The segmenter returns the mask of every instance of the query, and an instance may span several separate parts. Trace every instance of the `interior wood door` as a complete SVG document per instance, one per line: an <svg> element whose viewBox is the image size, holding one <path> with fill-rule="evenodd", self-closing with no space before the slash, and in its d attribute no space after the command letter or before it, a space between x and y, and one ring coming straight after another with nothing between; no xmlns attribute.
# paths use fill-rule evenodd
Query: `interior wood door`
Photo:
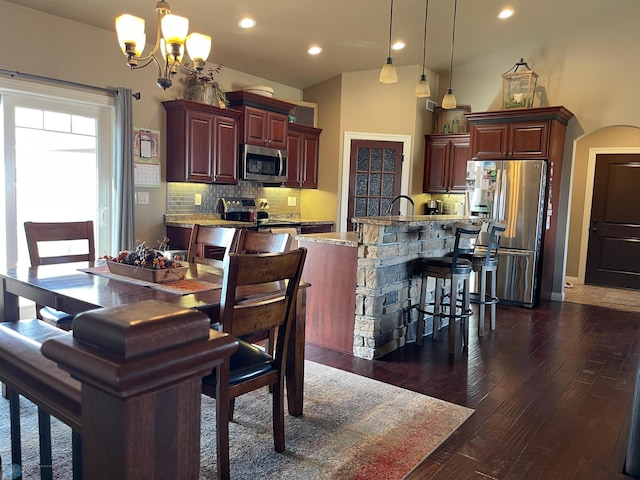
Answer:
<svg viewBox="0 0 640 480"><path fill-rule="evenodd" d="M640 154L601 154L596 156L596 164L585 279L587 284L640 289L640 207L640 189Z"/></svg>
<svg viewBox="0 0 640 480"><path fill-rule="evenodd" d="M388 207L394 196L400 194L401 186L403 151L403 142L364 140L352 140L350 154L349 199L347 226L347 230L353 230L352 217L360 217L385 215ZM392 214L399 214L399 206L396 202Z"/></svg>

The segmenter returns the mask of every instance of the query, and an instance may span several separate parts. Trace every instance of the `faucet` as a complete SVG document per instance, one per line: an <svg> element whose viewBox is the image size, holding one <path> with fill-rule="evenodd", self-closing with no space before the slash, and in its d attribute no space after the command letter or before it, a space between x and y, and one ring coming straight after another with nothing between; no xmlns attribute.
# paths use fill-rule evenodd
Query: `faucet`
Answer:
<svg viewBox="0 0 640 480"><path fill-rule="evenodd" d="M412 212L411 217L415 216L415 206L414 202L409 196L405 195L398 195L393 198L386 211L387 214L391 213L392 208L394 203L401 198L405 198L411 205L412 209Z"/></svg>

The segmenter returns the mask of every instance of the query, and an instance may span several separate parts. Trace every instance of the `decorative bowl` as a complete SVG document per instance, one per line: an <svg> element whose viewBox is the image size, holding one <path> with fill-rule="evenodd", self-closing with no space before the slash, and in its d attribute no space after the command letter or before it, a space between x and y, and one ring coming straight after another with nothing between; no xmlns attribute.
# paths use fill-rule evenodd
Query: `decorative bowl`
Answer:
<svg viewBox="0 0 640 480"><path fill-rule="evenodd" d="M274 92L274 89L270 87L266 86L248 86L250 87L245 87L243 90L247 92L256 94L261 95L267 97L272 97Z"/></svg>
<svg viewBox="0 0 640 480"><path fill-rule="evenodd" d="M180 280L184 279L189 268L185 266L161 269L151 269L110 261L106 261L107 265L110 272L115 274L149 282L158 283L163 283Z"/></svg>

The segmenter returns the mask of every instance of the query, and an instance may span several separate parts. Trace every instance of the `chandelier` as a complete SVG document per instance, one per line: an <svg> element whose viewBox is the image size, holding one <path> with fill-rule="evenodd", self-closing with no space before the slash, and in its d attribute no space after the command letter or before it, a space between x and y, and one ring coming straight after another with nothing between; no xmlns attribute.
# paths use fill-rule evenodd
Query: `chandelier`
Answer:
<svg viewBox="0 0 640 480"><path fill-rule="evenodd" d="M211 48L211 37L197 33L188 34L189 19L171 14L171 8L168 2L161 0L156 3L155 9L158 15L156 43L152 51L146 56L142 56L146 42L145 25L145 20L129 14L121 15L115 19L118 41L123 53L127 58L127 64L133 69L143 68L154 62L158 68L157 85L164 90L172 86L172 78L177 72L179 66L190 72L199 72L203 70ZM187 53L193 61L193 68L183 62L185 50L185 44ZM157 57L158 50L161 54L162 60Z"/></svg>

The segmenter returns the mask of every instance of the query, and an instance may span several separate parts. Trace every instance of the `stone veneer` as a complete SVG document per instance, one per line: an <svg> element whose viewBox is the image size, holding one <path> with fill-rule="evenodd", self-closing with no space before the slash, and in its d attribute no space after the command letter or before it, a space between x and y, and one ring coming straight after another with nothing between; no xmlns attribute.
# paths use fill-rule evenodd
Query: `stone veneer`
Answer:
<svg viewBox="0 0 640 480"><path fill-rule="evenodd" d="M395 217L369 217L356 219L358 234L358 257L356 303L353 352L355 356L367 359L378 358L404 345L408 341L415 341L418 313L415 307L419 301L421 277L416 265L420 257L441 256L453 249L454 237L452 230L453 223L470 218L450 215L435 216ZM428 319L425 326L425 335L432 332L432 319Z"/></svg>

